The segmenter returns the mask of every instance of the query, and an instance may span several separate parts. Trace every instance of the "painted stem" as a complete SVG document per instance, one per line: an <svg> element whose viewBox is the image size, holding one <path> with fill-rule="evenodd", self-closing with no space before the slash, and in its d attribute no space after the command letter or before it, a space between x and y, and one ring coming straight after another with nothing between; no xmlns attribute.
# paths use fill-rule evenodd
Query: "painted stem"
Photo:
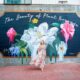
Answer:
<svg viewBox="0 0 80 80"><path fill-rule="evenodd" d="M23 54L22 52L22 57L21 62L23 65Z"/></svg>

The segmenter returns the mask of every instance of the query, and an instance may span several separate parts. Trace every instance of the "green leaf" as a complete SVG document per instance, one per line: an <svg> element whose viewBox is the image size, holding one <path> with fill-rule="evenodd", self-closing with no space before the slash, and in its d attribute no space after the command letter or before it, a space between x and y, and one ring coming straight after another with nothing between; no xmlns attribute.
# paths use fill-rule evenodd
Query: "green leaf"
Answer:
<svg viewBox="0 0 80 80"><path fill-rule="evenodd" d="M20 48L20 52L26 54L26 49L24 48Z"/></svg>
<svg viewBox="0 0 80 80"><path fill-rule="evenodd" d="M60 39L59 37L56 37L56 39L53 43L53 45L59 44L61 40Z"/></svg>
<svg viewBox="0 0 80 80"><path fill-rule="evenodd" d="M26 62L28 58L28 53L26 49L26 55L25 53L26 57Z"/></svg>
<svg viewBox="0 0 80 80"><path fill-rule="evenodd" d="M54 27L59 27L61 25L58 23L52 23L51 26Z"/></svg>
<svg viewBox="0 0 80 80"><path fill-rule="evenodd" d="M29 24L29 28L34 28L36 26L34 24L30 22Z"/></svg>
<svg viewBox="0 0 80 80"><path fill-rule="evenodd" d="M24 41L16 39L16 45L22 47L24 47L28 44L24 42Z"/></svg>

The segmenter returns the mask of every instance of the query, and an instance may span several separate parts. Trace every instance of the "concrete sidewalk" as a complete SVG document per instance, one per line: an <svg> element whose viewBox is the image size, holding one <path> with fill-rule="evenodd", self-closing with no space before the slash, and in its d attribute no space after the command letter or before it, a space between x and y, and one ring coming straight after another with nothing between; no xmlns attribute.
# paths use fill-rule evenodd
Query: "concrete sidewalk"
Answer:
<svg viewBox="0 0 80 80"><path fill-rule="evenodd" d="M28 58L26 62L26 58L23 59L23 64L21 64L21 58L15 58L17 57L13 58L0 58L0 66L12 66L25 65L29 65L30 59L32 58ZM66 59L65 57L63 61L59 61L59 58L57 58L56 63L80 63L80 58L70 57L66 57ZM49 57L48 56L45 61L47 65L48 63L55 63L55 59L53 57L52 62L50 62Z"/></svg>

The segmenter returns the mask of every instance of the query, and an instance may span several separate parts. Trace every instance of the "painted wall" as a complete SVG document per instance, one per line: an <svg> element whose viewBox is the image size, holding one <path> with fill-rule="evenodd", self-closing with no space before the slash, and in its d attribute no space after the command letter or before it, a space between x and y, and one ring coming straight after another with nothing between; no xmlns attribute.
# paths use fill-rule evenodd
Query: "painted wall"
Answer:
<svg viewBox="0 0 80 80"><path fill-rule="evenodd" d="M80 17L77 16L76 13L56 13L52 12L54 13L45 12L41 13L43 12L39 13L41 12L6 12L0 19L0 31L1 29L0 34L0 49L2 50L10 47L11 45L7 36L6 33L9 29L9 28L13 27L18 33L18 34L22 35L25 29L27 30L28 29L32 27L33 27L31 23L30 23L33 19L33 18L37 17L39 21L37 25L36 23L37 28L41 23L46 22L47 22L49 26L50 29L51 27L50 25L54 22L59 22L57 23L61 24L66 20L68 20L74 23L75 25L75 34L73 38L68 41L68 47L67 54L65 55L69 55L73 56L71 55L77 55L74 53L80 52L80 43L77 42L80 42L80 36L79 38L80 30L79 32L80 28ZM60 40L57 38L56 39L52 45L56 46L54 45L56 44L61 40L62 42L64 39L64 38L61 34L60 32L58 36L60 39ZM47 53L50 54L52 53L56 53L55 49L49 46L47 49ZM20 39L20 35L18 38ZM73 53L75 54L72 54Z"/></svg>
<svg viewBox="0 0 80 80"><path fill-rule="evenodd" d="M42 4L40 5L0 5L0 16L5 14L2 12L8 12L8 11L12 12L21 11L25 12L30 10L31 11L36 11L34 10L43 11L48 11L57 12L55 11L61 12L59 11L63 12L67 12L65 11L72 12L79 12L79 17L80 15L80 6L66 5L51 5L45 4L47 5Z"/></svg>

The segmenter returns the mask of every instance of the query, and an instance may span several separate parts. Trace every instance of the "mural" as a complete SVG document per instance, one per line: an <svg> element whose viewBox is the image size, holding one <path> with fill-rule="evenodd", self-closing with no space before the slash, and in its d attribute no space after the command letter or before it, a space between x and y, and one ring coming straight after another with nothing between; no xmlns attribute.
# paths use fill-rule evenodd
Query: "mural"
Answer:
<svg viewBox="0 0 80 80"><path fill-rule="evenodd" d="M11 54L5 54L3 55L14 56L22 56L26 55L26 58L30 54L33 60L37 54L37 50L39 45L42 40L44 40L45 44L46 44L46 48L47 54L48 55L50 56L50 60L52 60L52 56L53 56L57 57L55 56L59 55L59 59L62 60L63 60L64 55L68 55L71 56L76 55L76 53L80 51L80 46L78 42L80 41L79 35L80 33L79 29L80 23L80 18L75 14L77 13L57 13L41 12L7 12L1 17L0 18L0 40L0 50L9 49L9 50Z"/></svg>

